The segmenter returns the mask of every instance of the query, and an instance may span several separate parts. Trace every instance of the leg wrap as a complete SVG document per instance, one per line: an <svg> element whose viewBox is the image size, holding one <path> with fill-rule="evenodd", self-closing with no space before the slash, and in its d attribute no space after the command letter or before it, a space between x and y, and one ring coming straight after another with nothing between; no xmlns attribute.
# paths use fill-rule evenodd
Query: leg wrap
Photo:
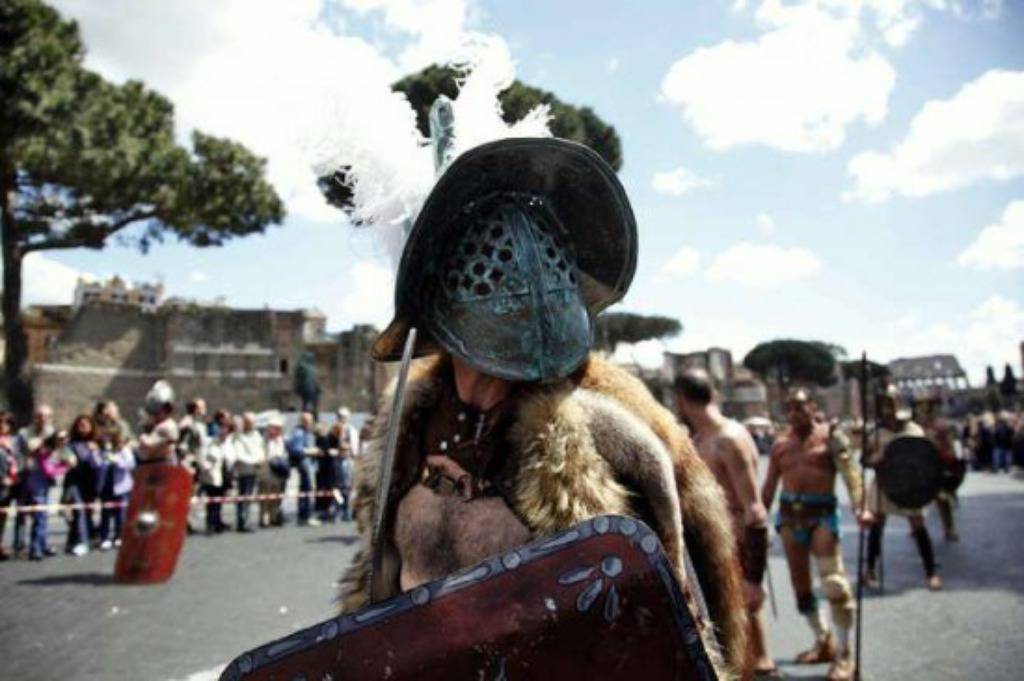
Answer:
<svg viewBox="0 0 1024 681"><path fill-rule="evenodd" d="M881 552L881 548L885 522L883 518L879 518L875 523L870 526L868 536L867 566L869 570L874 570L879 556Z"/></svg>
<svg viewBox="0 0 1024 681"><path fill-rule="evenodd" d="M927 528L923 527L913 529L913 536L925 570L926 576L931 577L935 575L936 571L936 567L932 543Z"/></svg>
<svg viewBox="0 0 1024 681"><path fill-rule="evenodd" d="M841 629L848 629L853 626L856 605L850 584L843 571L841 557L837 555L828 557L816 557L823 594L830 603L833 620L836 626Z"/></svg>
<svg viewBox="0 0 1024 681"><path fill-rule="evenodd" d="M944 498L940 496L936 501L936 505L938 509L944 530L948 534L955 532L955 521L953 513L953 505L952 500L948 498Z"/></svg>
<svg viewBox="0 0 1024 681"><path fill-rule="evenodd" d="M797 608L799 613L805 616L808 616L818 611L818 601L816 596L812 593L807 593L809 594L798 595L797 600Z"/></svg>

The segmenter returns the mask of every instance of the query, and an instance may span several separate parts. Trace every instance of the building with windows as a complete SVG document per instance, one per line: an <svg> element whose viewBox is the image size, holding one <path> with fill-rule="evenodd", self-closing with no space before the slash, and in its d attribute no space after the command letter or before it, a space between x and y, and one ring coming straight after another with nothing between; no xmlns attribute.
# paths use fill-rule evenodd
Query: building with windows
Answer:
<svg viewBox="0 0 1024 681"><path fill-rule="evenodd" d="M102 303L127 306L141 309L145 311L155 311L161 304L164 292L163 284L155 284L141 283L133 285L129 284L119 277L115 276L105 282L91 281L79 278L76 284L72 306L76 309L86 305Z"/></svg>

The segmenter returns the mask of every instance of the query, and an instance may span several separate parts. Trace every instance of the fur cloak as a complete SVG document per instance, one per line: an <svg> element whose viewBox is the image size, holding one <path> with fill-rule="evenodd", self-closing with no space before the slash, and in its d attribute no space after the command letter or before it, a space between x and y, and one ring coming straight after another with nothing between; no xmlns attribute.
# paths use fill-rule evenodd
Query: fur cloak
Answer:
<svg viewBox="0 0 1024 681"><path fill-rule="evenodd" d="M635 377L604 359L593 355L572 377L549 385L531 385L519 392L508 440L518 451L520 462L510 502L533 536L544 536L600 514L626 514L641 518L656 531L685 588L684 541L692 561L722 653L717 662L723 679L740 675L746 664L746 618L736 546L723 493L682 428ZM417 439L439 398L454 391L450 358L443 356L416 361L410 373L389 502L392 507L416 479L423 462ZM391 418L389 396L385 396L366 451L357 463L355 517L364 544L341 581L341 608L348 613L367 605L370 558L369 547L384 436ZM400 565L394 544L385 545L383 574L397 595ZM393 512L389 512L389 528L393 529Z"/></svg>

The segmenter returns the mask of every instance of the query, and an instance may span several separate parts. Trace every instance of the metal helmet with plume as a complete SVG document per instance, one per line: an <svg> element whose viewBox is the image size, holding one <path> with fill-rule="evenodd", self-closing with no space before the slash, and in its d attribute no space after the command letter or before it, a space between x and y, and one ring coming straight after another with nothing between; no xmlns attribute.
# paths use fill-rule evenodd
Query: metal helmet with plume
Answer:
<svg viewBox="0 0 1024 681"><path fill-rule="evenodd" d="M511 83L514 73L506 51L503 59L478 60L454 101L439 98L430 113L434 163L440 176L408 229L396 281L395 318L374 344L374 356L381 360L398 360L409 328L422 328L415 351L420 355L444 349L485 373L512 380L554 380L574 371L586 358L591 342L593 315L622 297L631 281L636 261L636 225L628 200L613 170L596 153L578 144L548 137L546 108L539 108L511 127L502 121L497 95Z"/></svg>

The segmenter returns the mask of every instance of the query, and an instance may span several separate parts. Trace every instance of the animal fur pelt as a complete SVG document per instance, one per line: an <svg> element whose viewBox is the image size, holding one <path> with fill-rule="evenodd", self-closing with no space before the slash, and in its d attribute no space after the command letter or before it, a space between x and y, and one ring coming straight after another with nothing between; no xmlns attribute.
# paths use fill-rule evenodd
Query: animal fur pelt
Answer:
<svg viewBox="0 0 1024 681"><path fill-rule="evenodd" d="M736 547L723 495L716 481L672 415L656 402L639 380L605 359L592 356L573 377L552 385L535 385L520 391L507 443L518 452L520 463L510 504L535 537L545 535L603 513L629 514L640 517L657 532L671 561L685 585L684 546L688 548L722 652L717 662L722 678L735 678L746 663L746 621ZM419 449L418 435L440 397L454 391L450 359L443 356L416 361L410 374L389 502L389 527L393 524L393 507L419 476L424 455ZM357 462L355 516L364 544L341 581L341 608L348 613L367 605L370 554L368 550L384 436L391 417L387 395L374 423L368 450ZM385 544L383 575L397 595L400 564L394 545Z"/></svg>

